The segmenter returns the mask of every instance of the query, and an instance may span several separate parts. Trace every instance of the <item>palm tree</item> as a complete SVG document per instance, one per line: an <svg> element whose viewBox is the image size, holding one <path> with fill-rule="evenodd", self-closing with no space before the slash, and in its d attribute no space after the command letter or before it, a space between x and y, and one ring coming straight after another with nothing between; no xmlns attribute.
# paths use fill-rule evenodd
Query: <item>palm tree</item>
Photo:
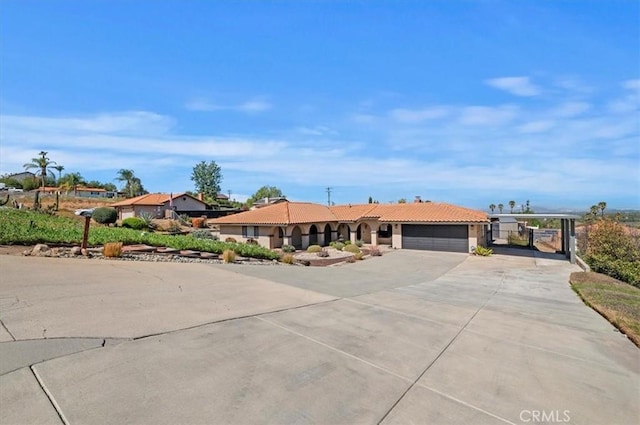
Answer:
<svg viewBox="0 0 640 425"><path fill-rule="evenodd" d="M590 208L590 212L593 217L596 217L598 213L599 207L596 205L592 205Z"/></svg>
<svg viewBox="0 0 640 425"><path fill-rule="evenodd" d="M135 197L135 188L134 182L136 178L134 174L133 170L125 169L121 169L118 171L118 175L115 180L126 183L123 189L128 190L128 197Z"/></svg>
<svg viewBox="0 0 640 425"><path fill-rule="evenodd" d="M489 205L489 209L491 210L491 214L492 212L493 214L496 207L496 205L492 203L492 204Z"/></svg>
<svg viewBox="0 0 640 425"><path fill-rule="evenodd" d="M512 214L513 212L513 208L515 207L516 203L515 201L511 200L510 202L509 200L509 204L511 211Z"/></svg>
<svg viewBox="0 0 640 425"><path fill-rule="evenodd" d="M32 158L31 162L24 165L25 170L33 169L37 169L40 171L35 175L41 177L41 187L44 188L46 184L46 179L47 175L52 175L55 180L55 177L48 168L52 165L56 164L55 162L50 160L47 156L48 152L42 150L39 154L40 156L36 158Z"/></svg>
<svg viewBox="0 0 640 425"><path fill-rule="evenodd" d="M500 203L499 205L498 203L498 208L501 215L503 212L504 205Z"/></svg>
<svg viewBox="0 0 640 425"><path fill-rule="evenodd" d="M62 165L56 165L52 167L50 167L58 171L59 175L57 184L59 185L60 184L61 176L62 171L66 168Z"/></svg>
<svg viewBox="0 0 640 425"><path fill-rule="evenodd" d="M598 203L598 207L601 211L601 216L604 217L604 210L606 209L607 205L607 203L603 201L602 201Z"/></svg>
<svg viewBox="0 0 640 425"><path fill-rule="evenodd" d="M71 173L67 174L61 179L62 181L61 187L68 193L70 190L74 190L74 195L77 195L77 187L80 185L85 183L85 181L81 174L76 172L77 173Z"/></svg>

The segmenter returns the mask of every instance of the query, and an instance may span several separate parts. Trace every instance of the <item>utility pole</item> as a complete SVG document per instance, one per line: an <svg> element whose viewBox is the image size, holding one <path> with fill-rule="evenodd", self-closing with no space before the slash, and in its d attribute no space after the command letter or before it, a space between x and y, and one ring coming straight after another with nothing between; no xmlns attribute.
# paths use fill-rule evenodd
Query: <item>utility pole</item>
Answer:
<svg viewBox="0 0 640 425"><path fill-rule="evenodd" d="M326 190L328 197L328 206L331 206L331 193L332 189L331 187L327 187Z"/></svg>
<svg viewBox="0 0 640 425"><path fill-rule="evenodd" d="M228 200L231 201L231 195L232 191L230 189L226 192L228 192Z"/></svg>

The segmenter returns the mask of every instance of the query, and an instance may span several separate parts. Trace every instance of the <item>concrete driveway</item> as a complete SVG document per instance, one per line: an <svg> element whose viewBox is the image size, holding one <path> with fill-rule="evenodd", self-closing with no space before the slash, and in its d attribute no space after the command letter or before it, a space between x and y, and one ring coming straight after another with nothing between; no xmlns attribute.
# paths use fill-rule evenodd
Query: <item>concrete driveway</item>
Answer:
<svg viewBox="0 0 640 425"><path fill-rule="evenodd" d="M629 424L639 423L640 351L596 313L583 305L567 284L568 274L578 269L561 260L499 255L487 258L429 252L399 251L352 265L328 268L149 263L10 257L0 259L0 423L143 424L246 424L250 423L389 424L398 423L453 424L530 423Z"/></svg>

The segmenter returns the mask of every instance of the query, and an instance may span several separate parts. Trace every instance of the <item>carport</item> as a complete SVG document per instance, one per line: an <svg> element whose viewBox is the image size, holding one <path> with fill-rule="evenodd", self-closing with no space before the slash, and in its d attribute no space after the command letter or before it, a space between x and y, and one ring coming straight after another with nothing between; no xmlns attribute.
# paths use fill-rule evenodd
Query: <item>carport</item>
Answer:
<svg viewBox="0 0 640 425"><path fill-rule="evenodd" d="M570 259L571 264L576 264L576 241L575 220L581 217L577 215L567 214L550 214L534 213L528 214L524 213L522 214L490 214L488 215L490 219L510 218L521 219L537 219L541 220L548 219L559 219L561 223L561 253L565 254L566 258Z"/></svg>

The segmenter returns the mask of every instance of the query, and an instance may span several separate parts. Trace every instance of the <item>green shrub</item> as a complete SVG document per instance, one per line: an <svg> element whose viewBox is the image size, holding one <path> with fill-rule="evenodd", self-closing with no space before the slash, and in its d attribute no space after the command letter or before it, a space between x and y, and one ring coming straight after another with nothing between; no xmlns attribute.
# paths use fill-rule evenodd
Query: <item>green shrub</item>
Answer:
<svg viewBox="0 0 640 425"><path fill-rule="evenodd" d="M225 242L230 243L235 243L237 242L235 238L231 237L227 237L225 240Z"/></svg>
<svg viewBox="0 0 640 425"><path fill-rule="evenodd" d="M296 251L296 249L294 246L290 245L283 245L281 249L282 249L283 252L287 253L291 253Z"/></svg>
<svg viewBox="0 0 640 425"><path fill-rule="evenodd" d="M346 240L342 243L344 243L344 245L350 245L351 243L351 241L350 240Z"/></svg>
<svg viewBox="0 0 640 425"><path fill-rule="evenodd" d="M339 251L342 251L345 246L346 245L340 242L337 242L334 246L335 249Z"/></svg>
<svg viewBox="0 0 640 425"><path fill-rule="evenodd" d="M346 245L345 247L344 245L343 251L344 251L356 254L361 252L360 248L358 246L354 245Z"/></svg>
<svg viewBox="0 0 640 425"><path fill-rule="evenodd" d="M311 245L307 248L307 252L312 253L317 253L321 251L322 251L322 247L318 245Z"/></svg>
<svg viewBox="0 0 640 425"><path fill-rule="evenodd" d="M208 239L217 240L217 237L210 232L209 230L203 229L198 229L190 233L192 237L200 239Z"/></svg>
<svg viewBox="0 0 640 425"><path fill-rule="evenodd" d="M336 247L334 246L338 243L335 241L331 241L329 244L330 247Z"/></svg>
<svg viewBox="0 0 640 425"><path fill-rule="evenodd" d="M140 219L144 221L144 222L148 228L151 228L152 226L153 215L149 213L146 212L142 212L139 217Z"/></svg>
<svg viewBox="0 0 640 425"><path fill-rule="evenodd" d="M640 249L639 242L630 235L623 225L608 219L604 219L592 226L588 234L587 249L585 260L594 272L602 273L636 286L640 286Z"/></svg>
<svg viewBox="0 0 640 425"><path fill-rule="evenodd" d="M136 217L131 217L124 219L122 223L122 227L128 228L136 230L140 230L148 228L148 227L144 220L140 218Z"/></svg>
<svg viewBox="0 0 640 425"><path fill-rule="evenodd" d="M358 247L362 247L364 243L363 240L356 240L355 246L356 245Z"/></svg>
<svg viewBox="0 0 640 425"><path fill-rule="evenodd" d="M117 211L113 208L105 207L96 208L93 212L92 217L95 222L102 224L112 224L116 222L118 217Z"/></svg>
<svg viewBox="0 0 640 425"><path fill-rule="evenodd" d="M475 255L484 256L491 256L493 253L494 252L490 249L482 246L479 246L475 247L473 252Z"/></svg>

